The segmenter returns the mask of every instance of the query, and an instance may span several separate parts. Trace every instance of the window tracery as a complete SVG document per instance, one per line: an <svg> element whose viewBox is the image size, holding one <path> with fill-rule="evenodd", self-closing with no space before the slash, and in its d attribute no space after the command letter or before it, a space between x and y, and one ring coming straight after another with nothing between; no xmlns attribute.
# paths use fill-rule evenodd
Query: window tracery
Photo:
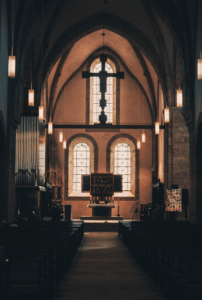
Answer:
<svg viewBox="0 0 202 300"><path fill-rule="evenodd" d="M99 77L91 77L90 80L90 124L100 123L99 122L99 116L101 112L100 101L101 97L100 88L100 81ZM111 77L107 77L107 91L105 95L107 103L106 102L105 113L107 117L107 122L105 123L109 123L116 124L116 78ZM99 73L101 70L101 63L99 58L92 63L90 68L90 72L95 73ZM105 70L109 73L114 73L116 72L116 68L114 63L109 59L108 58L105 64Z"/></svg>
<svg viewBox="0 0 202 300"><path fill-rule="evenodd" d="M126 143L120 143L115 147L114 152L114 174L122 175L122 187L123 191L130 191L131 189L131 150L130 146Z"/></svg>
<svg viewBox="0 0 202 300"><path fill-rule="evenodd" d="M90 147L85 143L79 143L74 147L73 154L73 190L81 192L82 176L83 175L91 174L90 173Z"/></svg>

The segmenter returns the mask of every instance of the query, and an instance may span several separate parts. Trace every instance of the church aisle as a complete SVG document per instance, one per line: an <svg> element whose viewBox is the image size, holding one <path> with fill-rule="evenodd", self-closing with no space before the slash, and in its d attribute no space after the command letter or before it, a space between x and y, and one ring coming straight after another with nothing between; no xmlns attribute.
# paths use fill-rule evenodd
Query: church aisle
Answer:
<svg viewBox="0 0 202 300"><path fill-rule="evenodd" d="M149 300L165 299L165 298L152 281L135 261L118 236L117 232L91 232L89 233L85 233L83 242L68 272L61 283L59 289L54 298L54 300L63 300L67 299L82 300L111 300L115 299L138 300Z"/></svg>

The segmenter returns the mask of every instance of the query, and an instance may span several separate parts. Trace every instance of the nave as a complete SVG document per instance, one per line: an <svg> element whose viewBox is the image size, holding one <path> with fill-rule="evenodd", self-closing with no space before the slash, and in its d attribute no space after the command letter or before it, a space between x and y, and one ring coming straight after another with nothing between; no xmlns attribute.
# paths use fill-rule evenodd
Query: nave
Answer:
<svg viewBox="0 0 202 300"><path fill-rule="evenodd" d="M58 291L53 300L75 299L86 300L92 299L101 300L125 299L130 300L134 299L141 300L151 299L152 300L161 300L166 299L155 285L154 283L136 262L128 250L124 245L116 232L86 232L82 243L72 264L63 280L60 284Z"/></svg>
<svg viewBox="0 0 202 300"><path fill-rule="evenodd" d="M201 227L185 221L174 222L166 221L147 222L143 221L128 221L119 222L119 230L112 232L106 221L106 230L102 227L99 231L85 230L84 221L55 222L51 221L27 222L18 222L0 226L0 294L2 300L12 300L16 299L27 300L102 299L136 299L141 300L148 299L191 300L201 300L202 294L202 232Z"/></svg>

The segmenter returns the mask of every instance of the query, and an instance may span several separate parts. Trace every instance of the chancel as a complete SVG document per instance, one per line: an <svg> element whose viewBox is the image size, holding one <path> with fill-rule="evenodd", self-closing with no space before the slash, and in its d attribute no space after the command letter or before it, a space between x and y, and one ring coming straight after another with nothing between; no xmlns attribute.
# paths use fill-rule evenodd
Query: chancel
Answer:
<svg viewBox="0 0 202 300"><path fill-rule="evenodd" d="M92 208L92 217L88 217L82 216L80 220L87 220L92 219L101 220L105 219L118 220L122 220L123 218L117 215L117 217L111 217L111 209L116 207L113 198L114 192L122 192L122 175L114 175L110 173L108 174L106 173L102 174L98 173L94 173L89 176L84 174L82 178L83 179L82 186L82 191L86 192L90 192L91 195L90 204L87 205L88 208Z"/></svg>
<svg viewBox="0 0 202 300"><path fill-rule="evenodd" d="M26 0L0 0L0 296L3 300L24 299L56 300L61 299L165 299L202 299L202 261L201 257L202 207L202 52L202 0L148 0L87 0Z"/></svg>

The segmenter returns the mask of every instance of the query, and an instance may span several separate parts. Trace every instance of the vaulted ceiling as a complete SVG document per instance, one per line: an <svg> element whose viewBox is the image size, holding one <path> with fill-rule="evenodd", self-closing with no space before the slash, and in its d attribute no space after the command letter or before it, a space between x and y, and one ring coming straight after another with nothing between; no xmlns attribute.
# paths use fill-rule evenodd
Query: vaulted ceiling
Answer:
<svg viewBox="0 0 202 300"><path fill-rule="evenodd" d="M16 20L16 38L14 46L18 52L17 54L21 63L21 70L25 86L30 88L31 76L32 71L33 84L36 92L39 105L41 88L48 79L50 86L50 91L53 104L65 81L85 62L88 57L103 45L102 33L104 28L105 33L104 46L113 51L139 81L144 88L151 103L155 101L156 79L160 82L166 99L170 86L169 76L175 72L175 80L178 85L184 76L192 73L191 61L193 57L193 51L190 40L194 38L194 19L197 1L193 1L191 6L190 1L170 0L110 0L106 1L100 0L32 0L28 1L19 0L15 2ZM173 69L176 63L180 66L175 70ZM65 72L65 77L61 75Z"/></svg>

